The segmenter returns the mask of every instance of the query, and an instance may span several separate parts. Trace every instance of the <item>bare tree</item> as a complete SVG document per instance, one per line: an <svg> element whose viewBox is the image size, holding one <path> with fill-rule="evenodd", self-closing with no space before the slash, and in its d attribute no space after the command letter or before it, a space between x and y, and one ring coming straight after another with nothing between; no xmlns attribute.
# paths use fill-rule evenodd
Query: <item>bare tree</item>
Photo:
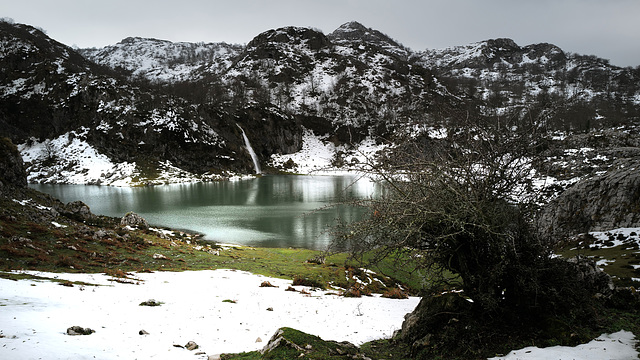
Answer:
<svg viewBox="0 0 640 360"><path fill-rule="evenodd" d="M382 197L364 200L358 204L370 210L369 217L359 223L347 225L339 230L334 246L349 249L355 256L374 255L370 260L376 262L386 257L416 261L430 273L430 284L442 287L454 273L462 279L465 292L484 309L495 309L502 303L504 286L503 279L511 264L522 260L530 251L522 251L526 247L535 247L538 254L543 254L544 245L530 228L533 208L530 203L530 159L527 155L532 149L532 132L512 128L512 123L486 125L468 123L458 130L450 130L448 138L443 140L406 141L404 146L384 161L385 165L370 165L368 170L374 175L384 180L388 191Z"/></svg>
<svg viewBox="0 0 640 360"><path fill-rule="evenodd" d="M538 202L530 180L531 162L541 141L533 128L522 128L519 118L457 120L457 127L450 125L446 139L414 138L406 141L383 161L368 164L368 172L386 184L383 196L359 201L356 205L367 207L369 213L359 222L340 224L336 229L333 250L350 250L352 258L363 260L366 266L374 267L384 259L394 259L397 269L419 270L424 279L425 289L423 300L441 298L442 293L454 286L462 289L464 297L471 300L458 302L467 306L451 309L437 301L421 308L430 309L431 313L420 317L418 335L410 335L412 342L424 337L436 342L434 333L444 334L442 341L450 341L440 349L454 349L468 330L476 326L475 346L484 342L487 329L510 329L515 323L535 327L556 316L566 316L568 324L583 323L593 319L594 280L587 284L579 274L576 265L551 256L551 241L540 236L534 227ZM540 327L528 333L540 334ZM437 326L454 330L432 329ZM445 321L437 320L447 313ZM511 336L503 333L503 339Z"/></svg>

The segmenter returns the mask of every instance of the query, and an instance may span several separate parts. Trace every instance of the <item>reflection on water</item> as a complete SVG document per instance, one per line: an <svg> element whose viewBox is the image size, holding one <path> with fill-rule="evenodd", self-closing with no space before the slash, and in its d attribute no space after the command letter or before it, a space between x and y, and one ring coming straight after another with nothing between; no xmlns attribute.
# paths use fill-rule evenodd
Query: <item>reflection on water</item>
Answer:
<svg viewBox="0 0 640 360"><path fill-rule="evenodd" d="M339 218L349 221L357 219L363 213L362 209L347 206L325 207L340 200L375 196L380 189L368 179L357 179L351 176L265 176L260 178L242 181L186 184L136 188L123 188L103 186L63 185L31 185L35 189L52 195L66 202L80 200L86 203L94 213L119 217L130 211L139 213L153 225L192 230L204 234L204 239L225 243L270 247L295 247L315 249L325 249L330 240L326 230Z"/></svg>

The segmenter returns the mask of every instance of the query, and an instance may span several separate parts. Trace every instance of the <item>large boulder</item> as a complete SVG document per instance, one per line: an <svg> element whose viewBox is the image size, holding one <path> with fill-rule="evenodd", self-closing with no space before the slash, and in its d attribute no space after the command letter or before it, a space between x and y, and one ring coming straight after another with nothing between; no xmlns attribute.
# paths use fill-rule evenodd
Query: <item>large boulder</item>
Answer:
<svg viewBox="0 0 640 360"><path fill-rule="evenodd" d="M9 138L0 138L0 189L6 186L25 187L27 186L27 177L22 158L17 148Z"/></svg>
<svg viewBox="0 0 640 360"><path fill-rule="evenodd" d="M59 206L55 209L62 215L69 218L77 221L84 222L92 220L96 217L90 210L89 206L81 201L75 201Z"/></svg>
<svg viewBox="0 0 640 360"><path fill-rule="evenodd" d="M144 218L137 214L133 212L128 212L125 216L121 218L120 226L128 226L134 228L138 228L144 230L149 229L149 224Z"/></svg>
<svg viewBox="0 0 640 360"><path fill-rule="evenodd" d="M640 227L640 159L625 159L617 161L613 167L605 173L579 182L564 192L560 196L549 203L543 210L540 217L540 230L543 235L561 240L568 237L592 231L603 231L625 227Z"/></svg>

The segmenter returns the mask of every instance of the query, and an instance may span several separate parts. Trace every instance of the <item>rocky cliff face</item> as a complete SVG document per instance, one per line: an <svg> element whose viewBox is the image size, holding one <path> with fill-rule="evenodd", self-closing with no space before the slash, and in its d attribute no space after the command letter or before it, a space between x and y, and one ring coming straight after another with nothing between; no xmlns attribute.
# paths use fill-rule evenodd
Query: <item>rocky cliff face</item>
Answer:
<svg viewBox="0 0 640 360"><path fill-rule="evenodd" d="M0 138L0 192L9 187L27 187L27 178L23 163L22 158L16 146L7 138Z"/></svg>
<svg viewBox="0 0 640 360"><path fill-rule="evenodd" d="M541 230L544 234L559 239L592 231L604 231L624 227L640 227L640 162L638 158L618 160L611 169L603 174L588 178L575 184L546 206L541 216Z"/></svg>

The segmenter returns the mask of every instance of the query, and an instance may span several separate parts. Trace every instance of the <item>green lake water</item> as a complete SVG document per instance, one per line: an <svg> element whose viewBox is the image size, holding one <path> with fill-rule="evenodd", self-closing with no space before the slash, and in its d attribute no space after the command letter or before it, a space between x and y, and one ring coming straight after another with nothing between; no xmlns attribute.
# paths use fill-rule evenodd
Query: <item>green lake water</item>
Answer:
<svg viewBox="0 0 640 360"><path fill-rule="evenodd" d="M95 214L120 217L130 211L140 214L152 225L195 231L202 234L204 239L222 243L269 247L291 247L324 250L331 240L327 231L339 217L347 221L357 220L363 213L363 209L344 205L331 207L329 206L346 199L376 197L379 187L368 179L351 176L264 176L250 180L156 186L132 188L86 185L31 185L34 189L50 194L64 202L79 200L87 204Z"/></svg>

